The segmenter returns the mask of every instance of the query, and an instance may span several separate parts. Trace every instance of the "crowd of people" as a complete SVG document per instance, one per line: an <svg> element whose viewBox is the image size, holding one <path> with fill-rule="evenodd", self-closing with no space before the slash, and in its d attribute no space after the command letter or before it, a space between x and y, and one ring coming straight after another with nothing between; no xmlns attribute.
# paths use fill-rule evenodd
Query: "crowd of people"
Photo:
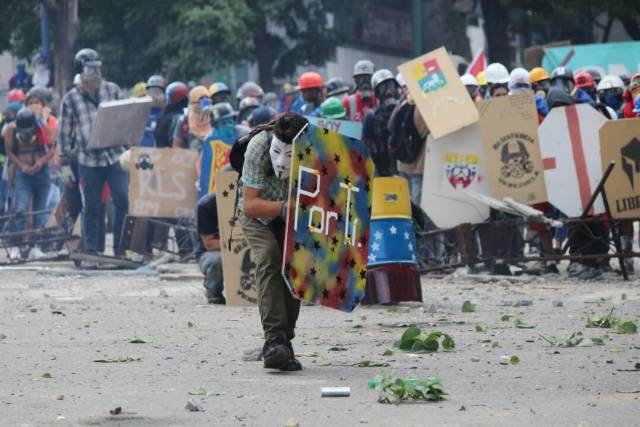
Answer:
<svg viewBox="0 0 640 427"><path fill-rule="evenodd" d="M233 96L230 86L218 81L209 87L178 81L168 82L160 75L154 75L134 86L130 97L150 96L152 105L140 146L202 150L203 144L214 132L236 141L231 151L231 167L240 173L242 185L238 206L242 227L256 264L256 288L266 342L263 351L265 366L285 370L301 369L291 346L300 305L291 295L280 275L292 141L307 122L304 116L362 122L362 140L368 145L378 176L399 175L407 179L416 219L426 231L437 228L420 209L426 141L430 131L414 104L402 78L387 69L377 69L369 59L355 63L351 83L335 75L326 81L313 70L300 74L296 85L284 84L281 93L265 92L256 82L244 82ZM124 256L120 238L129 202L129 174L120 162L128 146L88 149L100 102L128 98L119 86L102 78L102 60L94 49L81 49L75 57L76 78L58 106L53 104L52 95L42 76L37 79L28 74L22 62L11 82L7 108L2 115L2 180L0 186L0 211L11 214L2 231L11 233L11 259L42 257L42 249L21 231L42 229L64 194L70 218L81 218L83 251L97 255L105 252L106 207L109 200L113 206L113 251L116 256ZM459 77L474 102L525 92L534 94L540 124L553 108L586 102L610 120L640 116L640 73L632 76L601 75L590 69L574 73L566 67L558 67L550 74L542 68L511 70L494 62L476 76L465 74ZM215 193L201 198L197 207L198 263L205 276L204 286L208 303L225 304ZM523 253L526 242L545 256L553 253L567 238L567 230L516 226L505 235L508 255L515 257ZM603 222L591 222L588 232L575 231L570 247L589 246L591 253L608 253L608 229ZM596 278L609 266L607 258L570 263L569 274L584 279ZM444 237L436 234L428 239L428 261L437 265L447 252ZM620 229L624 251L632 251L633 223L623 223ZM548 204L534 206L551 216L561 217L563 213ZM545 273L558 273L555 261L547 261L541 266ZM595 236L606 243L588 245ZM503 273L509 270L494 267L494 272ZM501 213L493 212L492 219L500 218Z"/></svg>

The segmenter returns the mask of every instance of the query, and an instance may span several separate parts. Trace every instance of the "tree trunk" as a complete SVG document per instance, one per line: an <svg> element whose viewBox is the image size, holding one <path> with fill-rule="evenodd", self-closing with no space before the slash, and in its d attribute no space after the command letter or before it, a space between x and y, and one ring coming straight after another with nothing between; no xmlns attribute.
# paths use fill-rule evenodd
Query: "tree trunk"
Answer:
<svg viewBox="0 0 640 427"><path fill-rule="evenodd" d="M62 98L67 88L73 79L72 65L74 56L74 48L79 24L78 9L78 0L50 0L44 2L48 11L50 19L53 38L54 69L55 81L54 90Z"/></svg>
<svg viewBox="0 0 640 427"><path fill-rule="evenodd" d="M264 91L271 91L273 87L273 79L274 57L273 46L271 42L271 37L267 30L267 22L265 16L259 16L256 21L253 36L259 75L259 82Z"/></svg>
<svg viewBox="0 0 640 427"><path fill-rule="evenodd" d="M511 68L511 56L509 46L507 29L508 21L508 13L501 1L497 0L481 0L482 11L484 19L484 28L487 40L487 57L490 62L499 62L503 64L508 68Z"/></svg>

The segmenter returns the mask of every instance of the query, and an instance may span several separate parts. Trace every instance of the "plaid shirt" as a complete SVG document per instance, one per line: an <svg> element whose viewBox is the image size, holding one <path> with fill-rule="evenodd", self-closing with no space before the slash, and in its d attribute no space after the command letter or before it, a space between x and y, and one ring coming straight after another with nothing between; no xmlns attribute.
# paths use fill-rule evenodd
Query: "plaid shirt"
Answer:
<svg viewBox="0 0 640 427"><path fill-rule="evenodd" d="M270 139L270 133L263 131L252 138L247 147L244 158L243 170L241 179L243 186L261 190L260 198L265 200L274 201L285 201L288 197L288 191L289 179L280 179L272 174L268 174L268 171L272 169L271 160L269 155ZM270 223L273 218L258 218L258 220L264 224ZM240 211L243 211L242 196L240 196L238 204Z"/></svg>
<svg viewBox="0 0 640 427"><path fill-rule="evenodd" d="M115 83L102 81L99 90L99 95L97 100L78 87L72 88L64 97L62 101L58 140L61 154L66 157L77 157L79 164L90 167L102 167L111 165L117 162L120 156L125 150L124 146L111 147L91 150L86 149L95 125L99 103L103 101L111 101L125 98L122 91Z"/></svg>

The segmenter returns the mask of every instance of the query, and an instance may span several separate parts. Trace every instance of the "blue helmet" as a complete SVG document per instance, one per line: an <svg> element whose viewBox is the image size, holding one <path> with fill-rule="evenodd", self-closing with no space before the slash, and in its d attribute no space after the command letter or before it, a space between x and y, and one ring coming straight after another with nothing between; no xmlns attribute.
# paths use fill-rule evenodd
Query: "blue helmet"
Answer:
<svg viewBox="0 0 640 427"><path fill-rule="evenodd" d="M186 84L182 82L177 81L171 83L166 87L165 94L166 100L168 105L175 105L180 103L188 98L189 94L189 90Z"/></svg>

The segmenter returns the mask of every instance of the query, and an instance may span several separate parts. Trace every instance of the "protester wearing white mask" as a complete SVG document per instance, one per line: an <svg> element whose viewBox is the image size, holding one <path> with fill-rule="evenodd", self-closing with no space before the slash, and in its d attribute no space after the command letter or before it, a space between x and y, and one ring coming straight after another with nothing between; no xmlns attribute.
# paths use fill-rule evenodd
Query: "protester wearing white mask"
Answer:
<svg viewBox="0 0 640 427"><path fill-rule="evenodd" d="M240 220L246 240L249 244L252 256L256 264L256 274L255 278L262 324L265 335L265 344L262 352L265 368L293 371L302 369L300 362L295 359L291 341L295 335L294 331L300 308L300 301L293 298L281 273L283 254L285 223L293 141L307 123L304 117L291 113L286 113L277 120L266 125L257 127L248 137L250 141L247 146L242 167L242 195L239 200Z"/></svg>

